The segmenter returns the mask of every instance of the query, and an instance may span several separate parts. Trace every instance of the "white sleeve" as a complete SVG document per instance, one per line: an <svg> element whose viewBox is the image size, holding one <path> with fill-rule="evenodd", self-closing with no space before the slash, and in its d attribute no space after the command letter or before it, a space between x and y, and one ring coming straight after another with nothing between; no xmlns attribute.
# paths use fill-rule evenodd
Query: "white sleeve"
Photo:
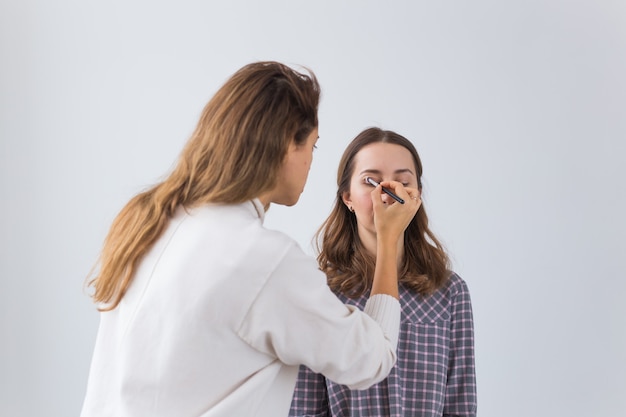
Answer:
<svg viewBox="0 0 626 417"><path fill-rule="evenodd" d="M366 303L364 310L364 312L375 320L381 327L385 335L389 340L394 351L395 352L398 342L401 311L400 305L398 300L390 295L381 294L377 294L370 297Z"/></svg>
<svg viewBox="0 0 626 417"><path fill-rule="evenodd" d="M393 296L377 295L370 298L363 312L351 306L344 305L329 289L325 276L318 268L314 259L304 253L294 244L275 269L251 306L238 331L239 336L257 350L276 357L283 362L290 365L304 364L315 372L323 374L334 382L348 386L353 389L364 389L386 378L395 363L400 319L400 304Z"/></svg>

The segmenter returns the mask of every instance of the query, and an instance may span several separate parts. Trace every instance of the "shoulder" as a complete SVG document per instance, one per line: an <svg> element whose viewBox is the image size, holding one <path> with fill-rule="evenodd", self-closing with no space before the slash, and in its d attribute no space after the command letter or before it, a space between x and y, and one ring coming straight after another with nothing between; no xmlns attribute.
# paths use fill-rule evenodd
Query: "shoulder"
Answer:
<svg viewBox="0 0 626 417"><path fill-rule="evenodd" d="M263 221L263 215L258 213L258 209L252 201L239 204L208 204L187 209L179 208L174 217L179 218L190 224L188 227L208 237L214 237L218 236L226 238L230 236L237 237L241 242L259 239L281 246L297 245L294 239L281 232L265 228Z"/></svg>
<svg viewBox="0 0 626 417"><path fill-rule="evenodd" d="M432 294L425 296L421 295L402 284L400 286L400 295L403 312L406 318L411 321L424 322L430 322L445 321L449 320L456 304L468 298L469 293L465 281L455 272L451 271L449 277L442 286Z"/></svg>
<svg viewBox="0 0 626 417"><path fill-rule="evenodd" d="M441 288L431 295L431 297L448 300L447 301L452 304L456 304L460 302L465 302L470 300L470 295L468 286L465 280L462 279L458 274L453 271L450 271L450 275L447 281Z"/></svg>
<svg viewBox="0 0 626 417"><path fill-rule="evenodd" d="M189 247L195 248L198 258L206 261L211 260L211 264L221 265L225 270L240 271L244 266L257 272L256 277L268 276L268 272L278 267L286 257L290 257L298 251L299 247L296 241L285 234L281 232L265 228L263 224L263 218L258 213L252 202L233 205L209 204L187 209L181 208L172 219L179 224L176 231L178 241Z"/></svg>
<svg viewBox="0 0 626 417"><path fill-rule="evenodd" d="M434 299L439 300L453 299L460 294L464 294L469 292L466 282L457 274L453 271L450 271L448 279L444 282L442 286L429 295L424 297L424 300ZM404 285L400 285L401 293L405 294L406 297L413 298L421 298L421 296L414 291L405 287Z"/></svg>
<svg viewBox="0 0 626 417"><path fill-rule="evenodd" d="M458 274L453 271L451 271L447 282L445 286L444 286L451 295L456 295L461 293L464 294L469 293L469 290L467 284Z"/></svg>

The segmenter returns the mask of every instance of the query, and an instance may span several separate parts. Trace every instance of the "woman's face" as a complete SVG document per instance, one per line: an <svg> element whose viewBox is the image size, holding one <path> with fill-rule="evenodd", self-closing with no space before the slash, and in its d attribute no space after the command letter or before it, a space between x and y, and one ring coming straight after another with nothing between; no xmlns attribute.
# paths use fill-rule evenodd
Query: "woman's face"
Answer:
<svg viewBox="0 0 626 417"><path fill-rule="evenodd" d="M312 162L313 152L318 139L318 130L316 127L310 134L302 145L298 146L292 141L282 166L279 172L277 184L268 197L269 202L282 205L291 206L297 203L304 188Z"/></svg>
<svg viewBox="0 0 626 417"><path fill-rule="evenodd" d="M418 188L415 163L409 150L400 145L390 143L376 142L363 147L355 156L354 163L354 170L351 177L349 191L343 193L342 197L345 204L353 209L357 220L359 236L363 239L368 235L375 236L375 230L371 194L373 187L365 182L365 178L370 177L377 182L386 181L396 181L401 183L406 187ZM392 198L383 192L382 197L387 204L395 203Z"/></svg>

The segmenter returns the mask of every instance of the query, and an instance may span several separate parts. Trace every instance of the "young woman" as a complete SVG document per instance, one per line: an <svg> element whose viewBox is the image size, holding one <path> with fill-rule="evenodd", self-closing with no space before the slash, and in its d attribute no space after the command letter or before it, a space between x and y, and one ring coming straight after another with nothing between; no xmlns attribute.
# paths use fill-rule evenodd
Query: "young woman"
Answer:
<svg viewBox="0 0 626 417"><path fill-rule="evenodd" d="M272 203L290 206L297 202L305 184L317 138L319 87L313 73L303 74L276 62L259 62L245 66L233 75L206 105L196 129L170 175L162 182L131 199L116 218L105 240L97 272L90 283L102 314L81 416L287 416L299 363L340 382L361 389L384 379L394 364L400 315L395 264L389 261L397 255L396 242L418 209L417 190L384 183L413 204L385 206L381 186L371 192L379 236L377 246L382 255L374 273L374 288L364 313L347 307L332 294L314 260L306 256L291 238L263 227L264 212Z"/></svg>
<svg viewBox="0 0 626 417"><path fill-rule="evenodd" d="M475 381L472 310L469 293L465 282L448 268L448 258L442 246L428 227L428 220L424 207L420 207L404 234L398 237L396 263L402 309L401 328L398 346L398 361L387 379L366 390L354 390L329 376L316 373L305 366L301 368L290 412L290 416L421 416L476 416L476 385ZM380 257L378 250L379 226L369 195L372 186L366 182L367 176L376 181L422 190L422 165L416 149L409 140L396 133L370 127L358 135L348 146L339 164L337 198L333 210L318 232L319 266L326 273L330 288L347 304L362 309L372 291L376 258ZM387 206L402 205L385 193L382 197Z"/></svg>

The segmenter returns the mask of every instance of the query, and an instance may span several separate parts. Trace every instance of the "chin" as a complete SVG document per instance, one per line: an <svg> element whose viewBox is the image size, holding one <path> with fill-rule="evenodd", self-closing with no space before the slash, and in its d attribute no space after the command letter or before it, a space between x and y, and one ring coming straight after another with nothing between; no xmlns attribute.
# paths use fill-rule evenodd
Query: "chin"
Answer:
<svg viewBox="0 0 626 417"><path fill-rule="evenodd" d="M288 197L283 198L273 201L274 205L275 204L281 205L289 207L294 206L299 200L299 196L298 196L294 198Z"/></svg>
<svg viewBox="0 0 626 417"><path fill-rule="evenodd" d="M296 205L299 200L299 196L298 198L296 198L284 204L285 206L289 206L290 207Z"/></svg>

